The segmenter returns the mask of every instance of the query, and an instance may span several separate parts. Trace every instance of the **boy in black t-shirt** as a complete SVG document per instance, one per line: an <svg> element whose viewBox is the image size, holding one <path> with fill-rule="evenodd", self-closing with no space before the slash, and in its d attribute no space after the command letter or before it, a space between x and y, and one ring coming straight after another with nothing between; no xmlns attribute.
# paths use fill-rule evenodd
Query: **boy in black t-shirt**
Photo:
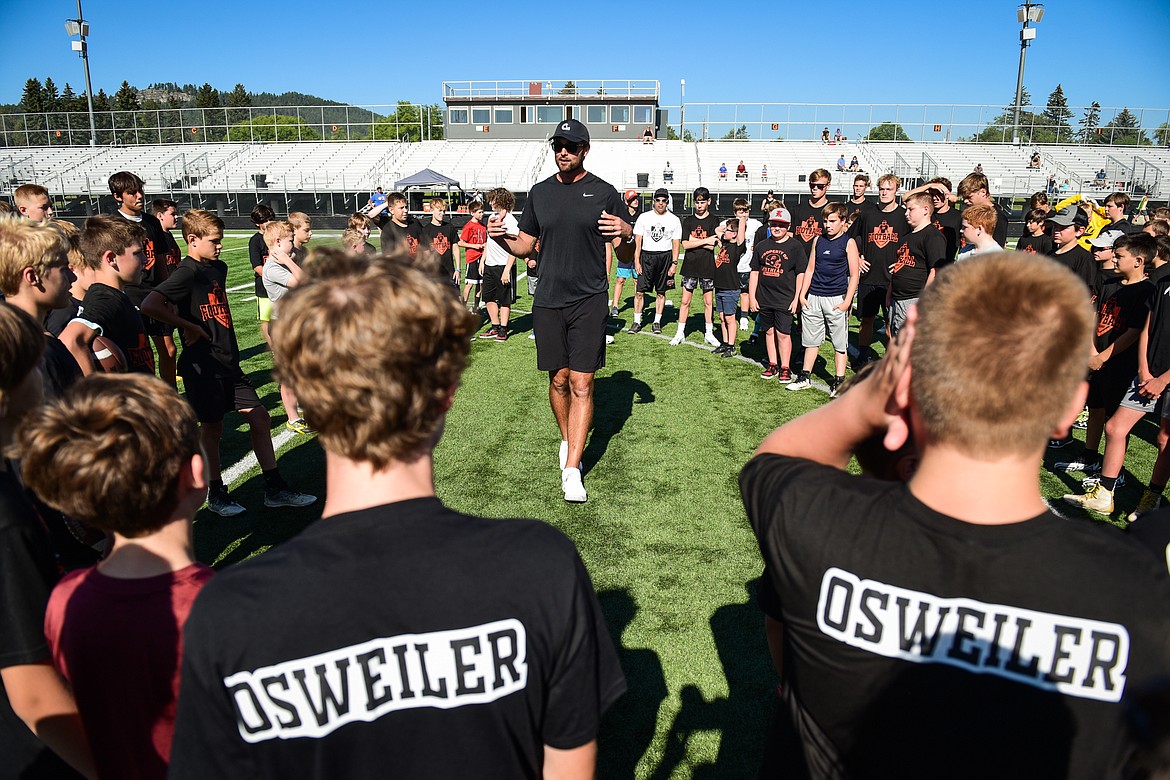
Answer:
<svg viewBox="0 0 1170 780"><path fill-rule="evenodd" d="M936 267L945 255L945 240L940 232L934 228L931 222L932 209L930 195L920 192L903 199L906 209L905 218L911 231L898 248L896 258L889 268L891 279L887 301L890 312L890 336L896 338L898 330L906 320L909 309L917 300L921 293L935 278Z"/></svg>
<svg viewBox="0 0 1170 780"><path fill-rule="evenodd" d="M1046 225L1051 227L1053 240L1056 248L1051 257L1067 267L1083 281L1090 290L1094 288L1097 275L1096 268L1091 255L1079 242L1088 223L1085 213L1075 205L1069 205L1057 212L1050 214L1046 219Z"/></svg>
<svg viewBox="0 0 1170 780"><path fill-rule="evenodd" d="M749 307L754 312L758 312L760 326L765 335L768 364L761 375L763 379L777 379L785 385L793 380L789 366L792 348L791 333L793 319L799 305L799 293L807 263L807 258L799 241L787 231L792 217L784 207L772 211L768 218L769 238L755 242L749 284Z"/></svg>
<svg viewBox="0 0 1170 780"><path fill-rule="evenodd" d="M123 171L111 175L108 180L109 188L119 206L116 216L138 225L145 231L142 247L146 261L138 281L125 285L125 292L135 307L140 307L146 295L165 279L169 273L167 252L169 235L163 228L158 218L145 210L144 181L134 173ZM176 347L170 330L163 323L143 316L143 325L158 354L158 371L160 378L174 386L176 378Z"/></svg>
<svg viewBox="0 0 1170 780"><path fill-rule="evenodd" d="M874 339L874 323L880 311L888 323L889 315L887 300L890 277L889 268L896 261L898 249L909 233L904 210L896 198L901 182L895 174L885 174L878 178L878 202L871 210L861 212L850 228L850 235L855 238L861 255L859 263L860 276L858 288L858 356L854 366L855 370L876 355L871 346Z"/></svg>
<svg viewBox="0 0 1170 780"><path fill-rule="evenodd" d="M737 331L736 314L740 292L739 274L737 267L740 259L746 250L745 235L747 221L734 218L727 221L724 227L715 261L715 292L716 306L721 318L721 332L723 344L715 349L714 354L729 358L735 354L735 343Z"/></svg>
<svg viewBox="0 0 1170 780"><path fill-rule="evenodd" d="M812 241L823 233L823 209L828 203L827 191L831 183L831 175L825 168L819 168L809 173L808 182L810 193L809 199L798 199L796 204L791 210L792 220L791 232L800 241L806 257L811 250Z"/></svg>
<svg viewBox="0 0 1170 780"><path fill-rule="evenodd" d="M269 252L263 237L263 226L268 222L275 219L275 214L272 209L263 204L256 204L251 213L251 219L258 231L249 239L249 259L255 275L254 286L261 332L266 343L271 349L271 340L269 332L269 325L271 317L271 304L262 280L263 267Z"/></svg>
<svg viewBox="0 0 1170 780"><path fill-rule="evenodd" d="M390 253L399 246L405 247L408 254L413 256L417 253L421 234L419 223L409 214L407 197L402 193L393 191L387 197L387 208L390 218L382 223L380 241L382 254Z"/></svg>
<svg viewBox="0 0 1170 780"><path fill-rule="evenodd" d="M1170 266L1161 255L1157 241L1143 234L1135 234L1116 240L1114 250L1119 266L1141 265L1148 270L1148 282L1154 287L1145 297L1148 309L1138 341L1136 356L1136 374L1122 393L1119 406L1105 424L1106 445L1098 482L1091 485L1085 494L1064 495L1064 501L1098 512L1109 514L1114 510L1113 493L1123 469L1130 431L1149 412L1154 411L1170 379L1170 308L1165 304L1170 290ZM1154 466L1150 484L1130 519L1158 506L1164 489L1170 462L1160 452ZM1159 437L1170 435L1170 418L1164 405ZM1129 322L1137 322L1137 314Z"/></svg>
<svg viewBox="0 0 1170 780"><path fill-rule="evenodd" d="M219 259L223 234L223 221L206 210L190 210L184 215L183 229L189 251L177 270L143 302L143 311L182 330L184 347L178 368L184 382L187 397L201 423L201 440L211 479L207 502L210 510L222 516L235 516L246 510L230 498L221 478L220 445L225 412L235 409L248 421L252 447L265 479L264 506L308 506L317 498L292 490L279 474L270 434L271 420L239 364L240 358L226 293L227 265Z"/></svg>
<svg viewBox="0 0 1170 780"><path fill-rule="evenodd" d="M681 296L677 332L669 344L680 345L685 337L685 326L690 313L690 308L693 292L697 288L702 291L704 307L705 329L704 340L713 347L720 345L713 332L714 273L715 267L714 248L718 242L717 227L718 219L709 211L710 194L706 187L699 187L693 193L694 213L682 219L682 245L684 256L681 270L683 291Z"/></svg>
<svg viewBox="0 0 1170 780"><path fill-rule="evenodd" d="M1116 411L1137 373L1138 365L1139 338L1149 312L1149 297L1155 289L1146 279L1146 264L1144 256L1123 249L1120 258L1113 257L1112 240L1110 236L1109 261L1115 272L1102 286L1096 298L1097 325L1093 338L1093 349L1089 363L1090 375L1087 405L1088 413L1084 454L1076 460L1056 463L1055 470L1067 472L1083 472L1091 476L1101 473L1100 443L1107 417Z"/></svg>
<svg viewBox="0 0 1170 780"><path fill-rule="evenodd" d="M1033 208L1026 216L1026 232L1018 240L1014 250L1026 253L1050 256L1054 250L1052 238L1046 232L1045 223L1049 212L1039 208Z"/></svg>
<svg viewBox="0 0 1170 780"><path fill-rule="evenodd" d="M449 282L397 255L384 259L323 251L327 259L281 302L279 327L274 328L274 358L302 399L326 452L328 495L323 520L254 561L218 574L203 589L187 623L170 778L200 780L246 773L252 780L399 777L593 778L601 716L626 688L591 582L571 541L546 523L515 519L483 519L450 511L434 494L433 457L479 321L451 294ZM310 713L326 689L346 703ZM397 349L386 350L386 333L394 333ZM304 681L309 697L294 695Z"/></svg>
<svg viewBox="0 0 1170 780"><path fill-rule="evenodd" d="M85 263L94 271L94 279L88 288L77 315L62 331L60 337L86 375L99 370L90 348L99 334L108 338L121 350L130 370L154 374L154 358L141 315L123 289L139 280L145 261L143 246L146 234L138 224L105 214L88 218L80 240Z"/></svg>
<svg viewBox="0 0 1170 780"><path fill-rule="evenodd" d="M441 270L445 277L451 279L453 285L458 286L459 276L459 231L451 222L444 219L447 206L446 201L440 197L433 197L430 202L431 219L420 227L420 233L423 245L438 256Z"/></svg>
<svg viewBox="0 0 1170 780"><path fill-rule="evenodd" d="M952 207L952 181L945 177L934 177L924 184L905 193L903 197L903 204L908 196L924 191L930 196L933 210L931 222L942 234L946 242L945 255L937 270L948 265L956 259L962 238L962 217L959 211Z"/></svg>
<svg viewBox="0 0 1170 780"><path fill-rule="evenodd" d="M998 252L955 264L929 286L876 370L842 396L782 426L767 437L740 475L741 494L765 564L760 593L766 636L782 680L783 706L797 728L799 758L813 777L858 777L889 772L900 777L933 777L960 763L964 777L989 777L1010 773L1022 777L1056 776L1086 780L1116 775L1135 747L1124 700L1170 669L1170 585L1164 565L1111 528L1095 523L1071 523L1046 508L1038 475L1048 437L1066 432L1082 407L1093 320L1084 286L1052 260ZM908 482L885 482L845 471L855 451L874 437L893 453L911 438L918 444L918 465Z"/></svg>

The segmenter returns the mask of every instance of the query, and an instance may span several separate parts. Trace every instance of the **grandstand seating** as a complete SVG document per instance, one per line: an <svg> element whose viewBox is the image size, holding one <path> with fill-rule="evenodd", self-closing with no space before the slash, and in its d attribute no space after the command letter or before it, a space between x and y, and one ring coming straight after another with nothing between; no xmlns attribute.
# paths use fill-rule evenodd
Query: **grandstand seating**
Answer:
<svg viewBox="0 0 1170 780"><path fill-rule="evenodd" d="M0 192L30 180L44 183L55 195L96 197L106 194L106 178L117 170L131 170L143 177L149 195L277 190L291 193L363 192L379 186L391 191L396 181L427 167L455 179L468 191L504 186L521 193L556 170L548 145L538 140L479 141L236 143L182 144L103 147L11 147L0 150ZM836 158L858 156L862 170L874 175L892 171L909 180L942 175L956 182L980 163L995 195L1022 197L1044 188L1049 176L1070 180L1072 191L1094 192L1093 173L1106 167L1109 190L1131 181L1157 199L1165 198L1170 187L1170 151L1158 148L1041 145L1042 169L1027 168L1034 147L1000 144L886 143L756 142L723 140L698 143L660 140L651 145L635 141L596 141L586 167L620 189L650 190L663 185L663 170L669 161L674 179L664 185L676 192L686 192L701 185L716 193L804 193L808 186L799 178L822 166L833 173L832 196L848 194L853 175L835 171ZM748 170L747 181L736 178L735 169L741 159ZM725 180L717 172L722 163L729 169ZM766 164L769 177L760 176Z"/></svg>

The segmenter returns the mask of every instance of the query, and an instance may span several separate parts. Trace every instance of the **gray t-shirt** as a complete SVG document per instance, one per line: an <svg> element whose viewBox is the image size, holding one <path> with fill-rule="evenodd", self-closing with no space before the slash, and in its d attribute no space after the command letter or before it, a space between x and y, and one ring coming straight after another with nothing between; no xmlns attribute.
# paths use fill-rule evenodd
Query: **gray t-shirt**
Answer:
<svg viewBox="0 0 1170 780"><path fill-rule="evenodd" d="M277 304L281 298L285 296L293 282L293 274L289 269L279 263L270 255L265 261L262 272L262 280L267 294L273 305L271 316L274 320L277 315Z"/></svg>

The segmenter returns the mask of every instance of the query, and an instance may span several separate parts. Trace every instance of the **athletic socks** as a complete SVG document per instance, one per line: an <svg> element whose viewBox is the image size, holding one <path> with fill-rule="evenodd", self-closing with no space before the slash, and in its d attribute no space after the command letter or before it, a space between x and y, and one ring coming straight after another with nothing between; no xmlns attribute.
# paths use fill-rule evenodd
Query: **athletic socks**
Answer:
<svg viewBox="0 0 1170 780"><path fill-rule="evenodd" d="M656 313L654 317L654 323L659 324L661 323L662 318L662 314L660 313Z"/></svg>
<svg viewBox="0 0 1170 780"><path fill-rule="evenodd" d="M1100 482L1101 487L1111 492L1115 490L1118 477L1107 477L1102 475Z"/></svg>
<svg viewBox="0 0 1170 780"><path fill-rule="evenodd" d="M1162 496L1164 492L1166 485L1156 485L1151 483L1148 487L1149 492L1153 493L1159 496Z"/></svg>
<svg viewBox="0 0 1170 780"><path fill-rule="evenodd" d="M708 322L705 326L705 333L709 335L713 335L713 324Z"/></svg>
<svg viewBox="0 0 1170 780"><path fill-rule="evenodd" d="M642 314L640 313L635 313L634 316L634 323L637 324L641 324L642 320Z"/></svg>

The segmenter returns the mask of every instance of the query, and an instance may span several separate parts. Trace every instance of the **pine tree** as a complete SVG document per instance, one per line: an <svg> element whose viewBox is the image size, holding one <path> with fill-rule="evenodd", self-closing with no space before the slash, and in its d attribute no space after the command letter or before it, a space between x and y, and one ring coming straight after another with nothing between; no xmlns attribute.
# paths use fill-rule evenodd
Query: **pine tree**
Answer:
<svg viewBox="0 0 1170 780"><path fill-rule="evenodd" d="M220 97L218 91L213 88L209 83L206 83L197 89L196 93L195 106L198 108L216 108L220 106Z"/></svg>
<svg viewBox="0 0 1170 780"><path fill-rule="evenodd" d="M1082 117L1079 121L1080 130L1077 132L1078 140L1082 143L1098 143L1096 132L1100 124L1100 112L1101 106L1097 101L1093 101L1090 106L1086 108Z"/></svg>
<svg viewBox="0 0 1170 780"><path fill-rule="evenodd" d="M29 78L26 82L20 103L22 110L27 113L41 113L46 110L44 89L39 79L33 78Z"/></svg>
<svg viewBox="0 0 1170 780"><path fill-rule="evenodd" d="M566 95L575 95L577 91L577 87L574 82L571 80L565 83L565 84L559 92L559 94Z"/></svg>
<svg viewBox="0 0 1170 780"><path fill-rule="evenodd" d="M69 112L80 110L77 106L78 98L75 94L70 84L66 82L60 98L61 110Z"/></svg>
<svg viewBox="0 0 1170 780"><path fill-rule="evenodd" d="M1068 109L1067 100L1063 92L1062 85L1058 84L1049 96L1043 116L1044 123L1053 135L1053 141L1057 143L1065 143L1071 140L1073 135L1070 122L1074 114Z"/></svg>
<svg viewBox="0 0 1170 780"><path fill-rule="evenodd" d="M1118 145L1149 145L1150 141L1142 129L1136 116L1125 107L1106 125L1102 134L1102 142Z"/></svg>
<svg viewBox="0 0 1170 780"><path fill-rule="evenodd" d="M45 102L46 110L50 111L59 110L60 106L59 103L60 97L56 86L51 77L47 77L44 82L43 93Z"/></svg>
<svg viewBox="0 0 1170 780"><path fill-rule="evenodd" d="M132 111L140 109L140 104L137 89L129 85L128 81L124 80L114 97L114 106L117 111Z"/></svg>
<svg viewBox="0 0 1170 780"><path fill-rule="evenodd" d="M106 112L111 110L109 98L104 91L105 90L100 88L93 101L93 107L95 111L99 111Z"/></svg>
<svg viewBox="0 0 1170 780"><path fill-rule="evenodd" d="M253 105L250 97L243 84L237 83L232 91L227 94L227 107L245 107Z"/></svg>
<svg viewBox="0 0 1170 780"><path fill-rule="evenodd" d="M1023 114L1026 108L1032 105L1032 98L1026 86L1022 88L1020 101L1021 115ZM1013 93L1012 100L1004 109L1005 114L1014 115L1016 104L1016 99Z"/></svg>

